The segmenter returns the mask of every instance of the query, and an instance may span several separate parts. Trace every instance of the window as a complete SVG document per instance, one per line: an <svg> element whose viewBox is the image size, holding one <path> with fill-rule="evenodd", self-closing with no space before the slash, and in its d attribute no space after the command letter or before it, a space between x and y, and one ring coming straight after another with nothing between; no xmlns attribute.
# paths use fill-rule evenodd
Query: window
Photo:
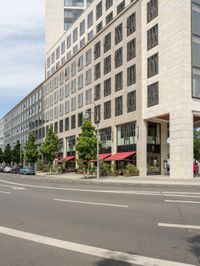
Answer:
<svg viewBox="0 0 200 266"><path fill-rule="evenodd" d="M93 22L93 11L92 11L88 14L87 21L87 26L88 28L92 26Z"/></svg>
<svg viewBox="0 0 200 266"><path fill-rule="evenodd" d="M65 114L69 113L70 109L70 104L69 100L65 102Z"/></svg>
<svg viewBox="0 0 200 266"><path fill-rule="evenodd" d="M91 103L92 99L92 92L91 88L87 90L85 94L85 104L87 105Z"/></svg>
<svg viewBox="0 0 200 266"><path fill-rule="evenodd" d="M104 53L105 53L109 50L111 49L111 33L110 33L106 35L104 39Z"/></svg>
<svg viewBox="0 0 200 266"><path fill-rule="evenodd" d="M200 69L196 68L193 68L193 92L192 96L198 98L200 98Z"/></svg>
<svg viewBox="0 0 200 266"><path fill-rule="evenodd" d="M102 21L96 26L96 32L97 34L100 30L101 32L101 30L103 26Z"/></svg>
<svg viewBox="0 0 200 266"><path fill-rule="evenodd" d="M94 72L94 79L96 80L100 78L101 74L101 67L100 63L98 63L95 65Z"/></svg>
<svg viewBox="0 0 200 266"><path fill-rule="evenodd" d="M54 133L57 134L58 132L58 122L55 122L54 125Z"/></svg>
<svg viewBox="0 0 200 266"><path fill-rule="evenodd" d="M111 94L111 78L110 78L104 81L104 97L105 97Z"/></svg>
<svg viewBox="0 0 200 266"><path fill-rule="evenodd" d="M68 131L69 129L69 118L67 118L69 117L65 118L65 131Z"/></svg>
<svg viewBox="0 0 200 266"><path fill-rule="evenodd" d="M92 72L90 68L89 70L86 71L85 81L85 85L87 85L91 83L92 76Z"/></svg>
<svg viewBox="0 0 200 266"><path fill-rule="evenodd" d="M81 71L83 68L83 55L79 57L78 60L78 71Z"/></svg>
<svg viewBox="0 0 200 266"><path fill-rule="evenodd" d="M85 20L83 20L80 24L80 36L84 34L83 33L85 32Z"/></svg>
<svg viewBox="0 0 200 266"><path fill-rule="evenodd" d="M111 101L108 101L104 103L104 120L111 118Z"/></svg>
<svg viewBox="0 0 200 266"><path fill-rule="evenodd" d="M136 28L136 15L135 13L133 14L127 18L127 36L128 36L133 33L135 32Z"/></svg>
<svg viewBox="0 0 200 266"><path fill-rule="evenodd" d="M81 127L83 123L83 112L79 113L78 114L78 127Z"/></svg>
<svg viewBox="0 0 200 266"><path fill-rule="evenodd" d="M200 6L195 5L192 5L192 33L195 35L200 36ZM200 5L200 3L198 3L199 5Z"/></svg>
<svg viewBox="0 0 200 266"><path fill-rule="evenodd" d="M71 111L74 111L76 108L76 97L73 97L71 100Z"/></svg>
<svg viewBox="0 0 200 266"><path fill-rule="evenodd" d="M74 76L76 73L76 61L72 63L71 68L71 76Z"/></svg>
<svg viewBox="0 0 200 266"><path fill-rule="evenodd" d="M115 116L118 116L123 114L123 97L121 96L116 98L115 99Z"/></svg>
<svg viewBox="0 0 200 266"><path fill-rule="evenodd" d="M75 93L76 91L76 79L74 79L73 81L72 79L71 86L71 94Z"/></svg>
<svg viewBox="0 0 200 266"><path fill-rule="evenodd" d="M119 49L115 51L115 68L116 68L122 65L123 63L123 48L122 47L120 48Z"/></svg>
<svg viewBox="0 0 200 266"><path fill-rule="evenodd" d="M64 40L61 44L61 53L62 55L65 51L65 42Z"/></svg>
<svg viewBox="0 0 200 266"><path fill-rule="evenodd" d="M90 49L86 51L86 66L90 64L91 62L92 51L91 48Z"/></svg>
<svg viewBox="0 0 200 266"><path fill-rule="evenodd" d="M73 32L73 42L75 42L78 38L78 29L76 28Z"/></svg>
<svg viewBox="0 0 200 266"><path fill-rule="evenodd" d="M101 107L102 106L98 105L94 107L94 121L95 123L99 123L101 119Z"/></svg>
<svg viewBox="0 0 200 266"><path fill-rule="evenodd" d="M125 8L125 0L123 0L117 7L117 14L120 14Z"/></svg>
<svg viewBox="0 0 200 266"><path fill-rule="evenodd" d="M83 87L83 74L81 74L78 78L78 90L82 89Z"/></svg>
<svg viewBox="0 0 200 266"><path fill-rule="evenodd" d="M99 84L95 86L94 91L94 101L99 100L101 97L101 85Z"/></svg>
<svg viewBox="0 0 200 266"><path fill-rule="evenodd" d="M127 43L127 61L131 60L131 59L135 58L136 54L136 43L134 38L132 41L131 39L131 41Z"/></svg>
<svg viewBox="0 0 200 266"><path fill-rule="evenodd" d="M192 63L194 67L196 67L200 68L200 37L194 36L192 38Z"/></svg>
<svg viewBox="0 0 200 266"><path fill-rule="evenodd" d="M55 53L54 51L51 55L51 63L53 64L55 61Z"/></svg>
<svg viewBox="0 0 200 266"><path fill-rule="evenodd" d="M158 45L158 24L156 24L156 25L152 27L152 28L147 31L147 50L149 50L157 45Z"/></svg>
<svg viewBox="0 0 200 266"><path fill-rule="evenodd" d="M110 23L113 19L113 12L110 12L106 17L106 24Z"/></svg>
<svg viewBox="0 0 200 266"><path fill-rule="evenodd" d="M123 87L123 72L121 72L115 75L115 91L121 90Z"/></svg>
<svg viewBox="0 0 200 266"><path fill-rule="evenodd" d="M78 108L81 108L83 105L83 93L82 93L78 95Z"/></svg>
<svg viewBox="0 0 200 266"><path fill-rule="evenodd" d="M127 69L127 86L129 86L135 83L136 81L136 68L134 64L133 66L132 66L128 68Z"/></svg>
<svg viewBox="0 0 200 266"><path fill-rule="evenodd" d="M104 74L106 74L110 72L111 70L111 55L110 55L104 59Z"/></svg>
<svg viewBox="0 0 200 266"><path fill-rule="evenodd" d="M118 148L117 150L118 152L129 151L133 151L134 147L133 148L133 144L135 144L135 122L132 122L128 123L117 126L117 144ZM124 149L125 144L127 148L128 149ZM128 145L130 148L127 147ZM121 150L120 148L121 145Z"/></svg>
<svg viewBox="0 0 200 266"><path fill-rule="evenodd" d="M73 54L75 54L78 50L78 44L74 46L73 49Z"/></svg>
<svg viewBox="0 0 200 266"><path fill-rule="evenodd" d="M71 36L70 34L67 38L67 48L70 48L71 44Z"/></svg>
<svg viewBox="0 0 200 266"><path fill-rule="evenodd" d="M68 97L70 94L70 87L69 83L65 85L65 97Z"/></svg>
<svg viewBox="0 0 200 266"><path fill-rule="evenodd" d="M59 123L59 132L62 133L63 131L63 120L60 120Z"/></svg>
<svg viewBox="0 0 200 266"><path fill-rule="evenodd" d="M92 39L93 37L93 30L91 30L88 34L88 41Z"/></svg>
<svg viewBox="0 0 200 266"><path fill-rule="evenodd" d="M118 44L121 40L122 42L123 37L123 33L122 22L120 25L115 28L115 44Z"/></svg>
<svg viewBox="0 0 200 266"><path fill-rule="evenodd" d="M85 44L85 38L84 38L80 40L80 48L82 48Z"/></svg>
<svg viewBox="0 0 200 266"><path fill-rule="evenodd" d="M101 1L97 4L96 9L96 20L98 20L102 15L102 1Z"/></svg>
<svg viewBox="0 0 200 266"><path fill-rule="evenodd" d="M137 92L133 91L127 94L127 112L131 112L136 110L136 93Z"/></svg>
<svg viewBox="0 0 200 266"><path fill-rule="evenodd" d="M99 42L95 44L94 49L94 58L95 60L100 57L101 53L101 43L99 40Z"/></svg>
<svg viewBox="0 0 200 266"><path fill-rule="evenodd" d="M68 66L65 70L65 80L66 82L69 78L70 74L69 68Z"/></svg>
<svg viewBox="0 0 200 266"><path fill-rule="evenodd" d="M158 74L159 65L158 58L158 53L156 54L152 55L154 56L149 57L147 63L148 63L147 70L147 74L148 78L149 78L157 74Z"/></svg>
<svg viewBox="0 0 200 266"><path fill-rule="evenodd" d="M106 0L106 12L113 4L113 0Z"/></svg>
<svg viewBox="0 0 200 266"><path fill-rule="evenodd" d="M56 50L56 58L57 60L60 56L60 48L59 46Z"/></svg>
<svg viewBox="0 0 200 266"><path fill-rule="evenodd" d="M76 127L76 115L72 115L71 118L71 129L77 128Z"/></svg>
<svg viewBox="0 0 200 266"><path fill-rule="evenodd" d="M147 4L147 22L149 22L154 19L154 18L158 16L158 0L150 0Z"/></svg>
<svg viewBox="0 0 200 266"><path fill-rule="evenodd" d="M157 105L159 102L159 89L158 82L155 83L148 86L148 93L147 102L147 106L150 107L154 105Z"/></svg>

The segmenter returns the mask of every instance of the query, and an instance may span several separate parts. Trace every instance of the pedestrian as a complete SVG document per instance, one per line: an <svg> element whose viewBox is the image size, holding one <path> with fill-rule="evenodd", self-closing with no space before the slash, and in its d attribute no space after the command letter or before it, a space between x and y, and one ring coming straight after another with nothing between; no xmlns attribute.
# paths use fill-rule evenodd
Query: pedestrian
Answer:
<svg viewBox="0 0 200 266"><path fill-rule="evenodd" d="M197 172L197 163L195 161L193 164L193 170L194 178L196 176Z"/></svg>

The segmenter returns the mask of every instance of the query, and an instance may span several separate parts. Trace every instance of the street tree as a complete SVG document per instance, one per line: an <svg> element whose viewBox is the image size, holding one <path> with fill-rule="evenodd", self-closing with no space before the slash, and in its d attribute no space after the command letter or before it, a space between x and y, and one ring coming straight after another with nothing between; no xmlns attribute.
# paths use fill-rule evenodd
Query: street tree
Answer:
<svg viewBox="0 0 200 266"><path fill-rule="evenodd" d="M200 161L200 131L198 130L194 130L194 158L199 161Z"/></svg>
<svg viewBox="0 0 200 266"><path fill-rule="evenodd" d="M12 152L10 144L7 144L5 148L3 157L4 161L6 164L10 164L12 160Z"/></svg>
<svg viewBox="0 0 200 266"><path fill-rule="evenodd" d="M13 150L12 151L13 162L17 163L18 165L20 162L20 144L18 140L16 144L17 145L15 145Z"/></svg>
<svg viewBox="0 0 200 266"><path fill-rule="evenodd" d="M3 151L0 147L0 163L3 163L4 160L3 155L4 157Z"/></svg>
<svg viewBox="0 0 200 266"><path fill-rule="evenodd" d="M33 133L29 133L27 142L26 143L24 150L25 161L29 163L33 164L37 161L38 157L38 150L36 145L35 144L35 135Z"/></svg>
<svg viewBox="0 0 200 266"><path fill-rule="evenodd" d="M96 159L97 151L97 139L96 135L95 128L92 124L92 122L85 119L81 128L82 132L77 139L76 151L77 149L78 153L79 160L86 162L87 172L89 172L89 162Z"/></svg>
<svg viewBox="0 0 200 266"><path fill-rule="evenodd" d="M58 137L53 131L52 128L49 128L49 129L44 142L40 150L43 156L46 163L50 163L52 166L53 161L55 158L56 153L58 150L58 146L59 142Z"/></svg>

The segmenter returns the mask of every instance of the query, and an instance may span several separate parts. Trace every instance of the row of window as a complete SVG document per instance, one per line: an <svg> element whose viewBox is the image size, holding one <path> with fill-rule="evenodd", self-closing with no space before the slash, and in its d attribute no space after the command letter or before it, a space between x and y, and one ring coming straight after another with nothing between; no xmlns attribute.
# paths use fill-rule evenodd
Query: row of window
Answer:
<svg viewBox="0 0 200 266"><path fill-rule="evenodd" d="M55 119L59 116L57 115L62 116L64 113L64 107L65 109L65 114L69 113L70 111L70 102L68 101L64 103L66 104L61 104L59 107L57 106L46 113L46 122L50 121L51 120ZM136 110L136 93L137 92L134 91L127 93L126 103L127 109L127 113L131 112ZM115 98L115 116L118 116L123 114L123 96L118 96L120 97ZM110 99L109 101L105 102L104 105L104 120L107 119L111 118L111 106L112 104ZM94 109L94 121L100 121L101 119L101 105L96 105ZM71 99L71 111L74 111L76 108L76 97ZM83 99L83 94L78 96L82 96L82 99L78 98L78 104L79 106L83 106L83 104L80 104L80 100L82 103ZM58 113L59 110L59 115Z"/></svg>
<svg viewBox="0 0 200 266"><path fill-rule="evenodd" d="M65 53L66 48L71 48L72 44L72 42L74 43L77 41L78 37L78 28L76 28L73 32L73 33L68 36L65 43L65 41L61 42L61 46L57 47L56 49L47 60L47 69L49 68L52 63L53 65L55 61L58 60L61 55ZM127 19L127 26L126 24L127 30L127 36L128 36L135 31L136 27L136 20L135 13L128 18ZM119 43L122 39L123 35L123 24L120 24L115 30L115 44ZM85 29L85 20L83 20L80 24L80 36L84 35ZM93 10L88 16L89 26L91 22L92 24L93 22ZM111 12L106 18L106 22L108 23L112 20L113 16ZM102 23L101 23L97 25L98 29L97 32L101 30L102 28ZM89 37L89 41L93 36L93 33L91 33ZM74 49L73 53L76 53L78 49L78 45L76 49ZM85 40L83 43L83 40L80 46L81 47L85 44ZM66 62L64 58L63 63ZM71 51L69 56L71 57Z"/></svg>

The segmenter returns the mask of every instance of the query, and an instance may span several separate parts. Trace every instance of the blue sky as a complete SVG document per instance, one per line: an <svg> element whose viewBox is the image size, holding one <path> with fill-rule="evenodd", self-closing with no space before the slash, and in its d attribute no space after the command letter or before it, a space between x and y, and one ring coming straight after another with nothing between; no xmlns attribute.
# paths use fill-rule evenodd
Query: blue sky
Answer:
<svg viewBox="0 0 200 266"><path fill-rule="evenodd" d="M4 1L6 0L0 0L0 80L0 118L3 116L13 107L26 95L33 89L43 81L44 77L44 0L36 0L32 1L26 0L20 0L16 1L12 0Z"/></svg>

